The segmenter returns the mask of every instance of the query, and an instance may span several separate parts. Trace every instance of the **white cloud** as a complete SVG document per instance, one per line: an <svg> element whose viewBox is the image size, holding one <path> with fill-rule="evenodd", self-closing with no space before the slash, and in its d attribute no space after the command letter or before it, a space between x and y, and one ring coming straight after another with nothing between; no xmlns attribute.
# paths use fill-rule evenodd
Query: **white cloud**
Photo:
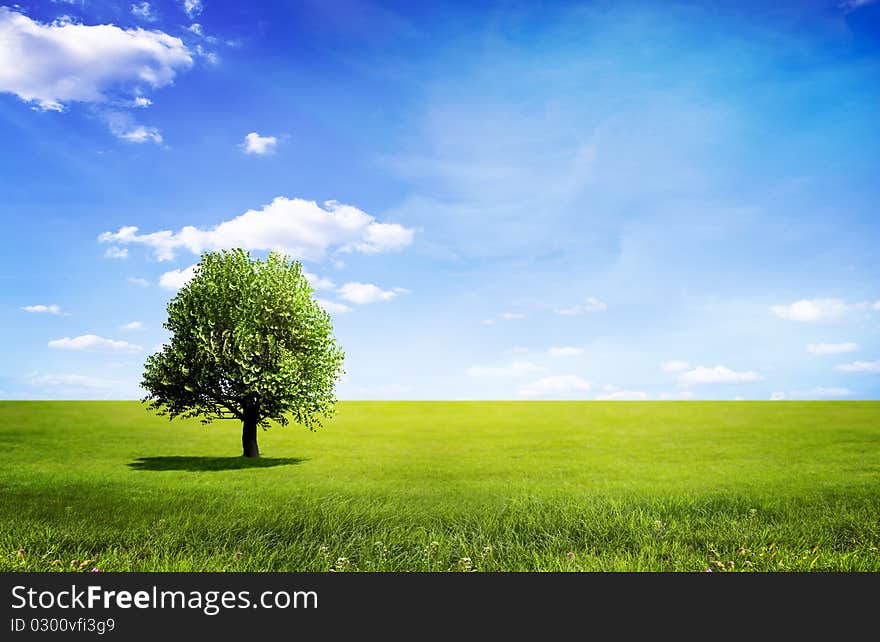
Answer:
<svg viewBox="0 0 880 642"><path fill-rule="evenodd" d="M491 326L496 324L496 321L493 319L485 319L481 321L481 324L484 325Z"/></svg>
<svg viewBox="0 0 880 642"><path fill-rule="evenodd" d="M682 391L671 392L661 393L659 396L660 399L665 400L689 400L695 398L696 396L694 392L690 390L684 390Z"/></svg>
<svg viewBox="0 0 880 642"><path fill-rule="evenodd" d="M195 264L186 268L173 270L162 274L159 280L160 287L171 290L178 290L187 284L194 276L197 265Z"/></svg>
<svg viewBox="0 0 880 642"><path fill-rule="evenodd" d="M128 331L141 330L144 328L142 321L133 321L123 325L119 327L122 329Z"/></svg>
<svg viewBox="0 0 880 642"><path fill-rule="evenodd" d="M187 30L203 38L204 34L203 29L201 24L197 23L194 23L187 27Z"/></svg>
<svg viewBox="0 0 880 642"><path fill-rule="evenodd" d="M148 106L152 105L152 101L148 98L141 96L136 96L132 102L132 106L142 108L148 107Z"/></svg>
<svg viewBox="0 0 880 642"><path fill-rule="evenodd" d="M152 142L157 144L161 144L163 139L157 128L153 127L149 127L142 125L136 125L131 128L118 129L111 127L111 131L119 138L128 142L137 143L141 143Z"/></svg>
<svg viewBox="0 0 880 642"><path fill-rule="evenodd" d="M105 110L102 115L113 135L120 139L131 143L140 144L150 142L160 145L163 141L161 134L157 128L143 125L136 123L129 113L116 110Z"/></svg>
<svg viewBox="0 0 880 642"><path fill-rule="evenodd" d="M55 304L47 305L38 304L34 305L21 306L21 309L28 312L37 313L45 313L57 315L61 315L62 311L59 305Z"/></svg>
<svg viewBox="0 0 880 642"><path fill-rule="evenodd" d="M549 356L554 357L569 357L582 355L585 349L578 347L567 347L551 347L548 351Z"/></svg>
<svg viewBox="0 0 880 642"><path fill-rule="evenodd" d="M780 400L784 400L786 397L785 393L780 391L772 392L772 393L770 397L770 400L776 401Z"/></svg>
<svg viewBox="0 0 880 642"><path fill-rule="evenodd" d="M349 282L340 287L337 291L340 297L347 301L358 304L368 304L390 300L399 294L407 292L408 291L401 288L396 288L392 290L384 290L372 284L361 283L357 282Z"/></svg>
<svg viewBox="0 0 880 642"><path fill-rule="evenodd" d="M127 258L128 254L128 248L121 248L117 246L111 246L105 251L104 255L106 258L117 259L123 259Z"/></svg>
<svg viewBox="0 0 880 642"><path fill-rule="evenodd" d="M203 4L202 0L183 0L183 8L188 17L191 19L198 15L202 13L203 9Z"/></svg>
<svg viewBox="0 0 880 642"><path fill-rule="evenodd" d="M113 25L88 25L67 23L44 24L4 7L0 7L0 91L12 93L44 110L62 111L66 103L77 101L81 102L102 103L113 99L116 93L139 95L145 87L154 89L171 84L178 72L191 66L193 62L191 53L180 39L159 31L149 31L141 29L122 29Z"/></svg>
<svg viewBox="0 0 880 642"><path fill-rule="evenodd" d="M859 347L858 343L848 342L843 343L827 343L807 344L807 350L812 353L819 355L829 355L845 353L857 351Z"/></svg>
<svg viewBox="0 0 880 642"><path fill-rule="evenodd" d="M278 197L260 210L250 210L233 219L206 230L185 226L177 233L167 230L140 235L136 226L125 226L114 232L104 232L98 238L99 242L122 244L138 243L153 248L157 260L171 260L179 247L196 254L209 250L239 247L249 250L279 250L298 259L319 260L332 248L345 252L376 253L399 249L411 243L414 231L395 224L378 223L375 218L356 208L333 201L325 201L326 210L313 201Z"/></svg>
<svg viewBox="0 0 880 642"><path fill-rule="evenodd" d="M335 285L331 280L306 271L304 271L303 275L314 290L330 289L334 289Z"/></svg>
<svg viewBox="0 0 880 642"><path fill-rule="evenodd" d="M145 279L137 277L130 277L126 280L130 283L138 285L145 287L149 287L149 282Z"/></svg>
<svg viewBox="0 0 880 642"><path fill-rule="evenodd" d="M503 312L498 315L501 319L507 320L511 320L522 319L526 317L525 313L513 312Z"/></svg>
<svg viewBox="0 0 880 642"><path fill-rule="evenodd" d="M589 312L603 311L607 309L607 304L600 300L594 297L587 297L583 303L574 305L569 307L559 308L554 309L554 312L559 315L566 316L573 316Z"/></svg>
<svg viewBox="0 0 880 642"><path fill-rule="evenodd" d="M130 8L131 14L142 20L151 22L156 20L157 16L149 2L141 2L132 4Z"/></svg>
<svg viewBox="0 0 880 642"><path fill-rule="evenodd" d="M352 307L336 302L323 299L315 299L323 309L329 313L345 313L351 311Z"/></svg>
<svg viewBox="0 0 880 642"><path fill-rule="evenodd" d="M835 369L842 372L857 373L880 373L880 361L856 361L851 363L838 365Z"/></svg>
<svg viewBox="0 0 880 642"><path fill-rule="evenodd" d="M806 390L793 390L788 392L786 396L793 398L810 399L832 397L843 397L852 395L854 393L847 388L839 387L818 387Z"/></svg>
<svg viewBox="0 0 880 642"><path fill-rule="evenodd" d="M834 298L826 298L824 299L802 300L786 305L779 305L771 306L771 311L777 316L787 320L803 322L814 322L824 320L830 320L838 318L845 314L850 308L843 300Z"/></svg>
<svg viewBox="0 0 880 642"><path fill-rule="evenodd" d="M690 368L690 364L688 362L679 360L671 360L661 364L661 369L665 372L669 372L673 373L677 372L681 372Z"/></svg>
<svg viewBox="0 0 880 642"><path fill-rule="evenodd" d="M239 145L245 154L265 155L274 152L277 146L277 138L274 136L261 136L255 132L251 132L246 135L244 141Z"/></svg>
<svg viewBox="0 0 880 642"><path fill-rule="evenodd" d="M539 374L547 371L547 369L534 363L526 362L515 362L510 364L501 366L473 366L467 369L467 376L483 378L498 378L502 379L517 378Z"/></svg>
<svg viewBox="0 0 880 642"><path fill-rule="evenodd" d="M853 11L862 7L873 4L878 0L844 0L838 4L838 8L842 9L846 12Z"/></svg>
<svg viewBox="0 0 880 642"><path fill-rule="evenodd" d="M592 388L592 383L576 375L555 375L541 378L518 388L517 395L527 397L553 397L578 396Z"/></svg>
<svg viewBox="0 0 880 642"><path fill-rule="evenodd" d="M98 350L121 351L140 351L142 347L128 342L104 338L93 334L87 334L72 338L66 337L59 339L49 341L48 346L54 348L70 350Z"/></svg>
<svg viewBox="0 0 880 642"><path fill-rule="evenodd" d="M88 376L71 374L39 374L35 373L23 378L28 385L51 389L64 388L68 388L88 390L105 390L113 388L117 386L118 382Z"/></svg>
<svg viewBox="0 0 880 642"><path fill-rule="evenodd" d="M596 397L597 400L643 400L648 399L648 394L642 391L620 390L615 390L615 391L602 394Z"/></svg>
<svg viewBox="0 0 880 642"><path fill-rule="evenodd" d="M738 372L723 366L717 366L710 368L702 366L697 366L696 368L682 373L679 378L680 382L687 385L693 385L717 383L743 383L763 380L762 376L755 372L750 371Z"/></svg>

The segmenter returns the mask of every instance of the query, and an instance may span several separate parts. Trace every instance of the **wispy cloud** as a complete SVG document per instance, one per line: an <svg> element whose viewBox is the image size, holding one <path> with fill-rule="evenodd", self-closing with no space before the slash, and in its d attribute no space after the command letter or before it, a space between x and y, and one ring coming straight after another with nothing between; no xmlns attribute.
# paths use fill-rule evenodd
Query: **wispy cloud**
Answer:
<svg viewBox="0 0 880 642"><path fill-rule="evenodd" d="M835 369L841 372L854 373L864 373L875 374L880 373L880 361L856 361L851 363L837 365Z"/></svg>
<svg viewBox="0 0 880 642"><path fill-rule="evenodd" d="M125 341L115 340L102 337L92 334L85 334L73 338L67 337L49 341L48 347L67 350L130 351L140 351L142 347Z"/></svg>
<svg viewBox="0 0 880 642"><path fill-rule="evenodd" d="M548 351L549 356L558 358L561 357L570 357L579 356L584 353L584 349L579 347L565 346L560 347L551 347Z"/></svg>
<svg viewBox="0 0 880 642"><path fill-rule="evenodd" d="M804 299L789 304L771 306L771 310L774 315L787 320L803 322L812 322L836 320L853 311L880 311L880 301L865 301L857 303L850 303L838 298L824 298L822 299Z"/></svg>
<svg viewBox="0 0 880 642"><path fill-rule="evenodd" d="M518 395L524 397L566 397L575 396L580 397L592 388L592 383L576 375L557 375L540 378L520 387L517 391Z"/></svg>
<svg viewBox="0 0 880 642"><path fill-rule="evenodd" d="M530 362L514 362L509 364L497 366L473 366L467 369L467 376L481 378L496 378L501 379L520 378L535 375L541 373L546 372L547 368L541 366Z"/></svg>
<svg viewBox="0 0 880 642"><path fill-rule="evenodd" d="M750 371L735 371L723 366L708 367L698 366L696 368L684 372L680 375L679 380L682 384L691 385L695 385L721 383L745 383L759 381L764 378L756 372Z"/></svg>
<svg viewBox="0 0 880 642"><path fill-rule="evenodd" d="M852 342L846 342L842 343L823 343L807 344L807 350L811 353L819 355L830 355L853 352L859 350L859 344Z"/></svg>
<svg viewBox="0 0 880 642"><path fill-rule="evenodd" d="M105 251L104 255L106 258L117 259L124 259L128 257L128 249L115 246L111 246Z"/></svg>
<svg viewBox="0 0 880 642"><path fill-rule="evenodd" d="M35 305L28 305L20 307L22 310L33 313L40 313L58 315L62 315L63 311L59 305L55 304L46 305L42 304L37 304Z"/></svg>
<svg viewBox="0 0 880 642"><path fill-rule="evenodd" d="M649 395L643 391L626 390L620 389L622 390L615 390L597 395L596 400L610 400L614 401L619 400L645 400L649 398Z"/></svg>
<svg viewBox="0 0 880 642"><path fill-rule="evenodd" d="M337 291L340 298L349 302L361 305L379 302L389 301L400 294L408 292L401 288L397 288L390 290L383 290L377 286L372 284L356 282L349 282L340 287Z"/></svg>
<svg viewBox="0 0 880 642"><path fill-rule="evenodd" d="M345 313L351 311L351 307L341 303L319 298L315 300L323 309L329 313Z"/></svg>
<svg viewBox="0 0 880 642"><path fill-rule="evenodd" d="M689 369L690 365L688 362L680 360L672 360L664 362L661 366L661 370L665 372L675 373L684 371Z"/></svg>
<svg viewBox="0 0 880 642"><path fill-rule="evenodd" d="M557 315L566 316L574 316L591 312L605 311L608 307L606 303L594 297L587 297L583 302L571 306L555 308L554 311Z"/></svg>

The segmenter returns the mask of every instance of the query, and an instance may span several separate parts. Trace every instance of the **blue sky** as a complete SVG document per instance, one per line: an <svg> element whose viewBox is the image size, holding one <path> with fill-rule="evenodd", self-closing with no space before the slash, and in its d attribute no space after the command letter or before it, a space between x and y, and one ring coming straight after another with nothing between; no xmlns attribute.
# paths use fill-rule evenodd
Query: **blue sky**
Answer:
<svg viewBox="0 0 880 642"><path fill-rule="evenodd" d="M452 3L288 2L26 0L0 9L0 210L4 231L0 257L2 344L0 398L137 398L143 359L164 340L164 307L203 250L242 244L260 257L273 247L301 258L334 322L348 371L337 392L342 399L880 399L880 1L718 2Z"/></svg>

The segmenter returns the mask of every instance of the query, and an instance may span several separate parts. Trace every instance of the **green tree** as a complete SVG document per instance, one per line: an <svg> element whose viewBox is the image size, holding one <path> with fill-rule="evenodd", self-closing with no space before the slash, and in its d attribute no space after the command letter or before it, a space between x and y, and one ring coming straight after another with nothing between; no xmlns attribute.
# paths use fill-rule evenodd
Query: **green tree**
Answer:
<svg viewBox="0 0 880 642"><path fill-rule="evenodd" d="M290 418L312 430L321 425L321 418L331 416L335 401L334 386L342 372L343 353L333 337L330 317L312 297L313 290L305 278L300 264L274 252L264 261L253 259L243 249L204 253L191 279L168 304L166 328L171 332L170 342L146 360L142 386L148 393L144 400L159 414L174 417L199 417L205 425L216 419L239 419L242 423L242 448L244 457L259 457L257 427L267 428L271 419L286 426Z"/></svg>

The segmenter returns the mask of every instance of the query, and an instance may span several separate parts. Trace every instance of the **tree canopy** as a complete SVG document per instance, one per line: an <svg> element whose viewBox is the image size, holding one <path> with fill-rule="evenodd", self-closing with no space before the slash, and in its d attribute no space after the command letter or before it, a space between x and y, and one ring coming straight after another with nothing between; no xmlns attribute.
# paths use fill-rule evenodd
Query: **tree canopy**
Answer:
<svg viewBox="0 0 880 642"><path fill-rule="evenodd" d="M243 422L243 455L257 457L256 426L267 428L271 419L285 426L290 418L312 430L321 425L322 418L332 415L335 402L334 386L341 374L344 355L335 340L330 316L318 303L299 263L273 251L265 261L253 258L242 249L203 253L192 278L168 304L165 328L171 332L170 341L146 360L142 386L149 394L142 400L159 413L173 418L199 417L204 424L217 419L235 418Z"/></svg>

